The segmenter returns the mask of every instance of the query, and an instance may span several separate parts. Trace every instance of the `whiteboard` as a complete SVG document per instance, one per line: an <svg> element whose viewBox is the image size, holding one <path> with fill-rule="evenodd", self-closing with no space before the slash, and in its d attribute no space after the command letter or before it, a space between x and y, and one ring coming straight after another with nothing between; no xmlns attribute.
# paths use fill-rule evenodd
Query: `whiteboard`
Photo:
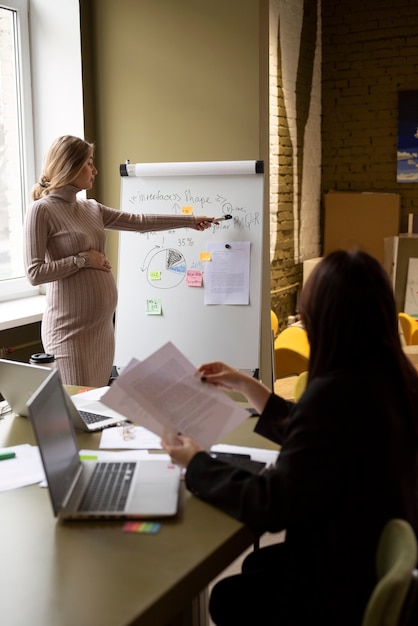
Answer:
<svg viewBox="0 0 418 626"><path fill-rule="evenodd" d="M229 213L233 218L203 232L188 228L146 233L120 232L119 239L118 284L119 299L115 317L115 364L123 368L133 357L144 359L170 340L197 368L203 362L221 360L239 369L254 371L260 369L260 353L263 253L263 161L239 161L234 162L165 163L155 164L124 164L120 166L121 178L121 210L133 213L180 214L190 213L218 217ZM235 242L250 242L249 303L244 305L205 305L205 265L208 261L207 250L214 244L231 245ZM189 287L186 278L187 269L202 271L203 286Z"/></svg>

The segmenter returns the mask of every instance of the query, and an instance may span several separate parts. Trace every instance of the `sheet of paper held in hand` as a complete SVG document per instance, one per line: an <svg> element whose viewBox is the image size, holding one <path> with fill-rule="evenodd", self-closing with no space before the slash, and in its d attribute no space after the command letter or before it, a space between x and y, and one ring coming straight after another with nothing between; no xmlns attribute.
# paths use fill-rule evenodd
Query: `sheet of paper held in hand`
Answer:
<svg viewBox="0 0 418 626"><path fill-rule="evenodd" d="M141 362L133 358L120 375L114 380L108 392L101 397L101 402L122 414L134 423L145 427L154 432L162 438L169 441L178 433L192 437L207 450L226 433L248 418L248 412L234 401L222 390L200 380L200 375L196 369L172 343L168 343Z"/></svg>

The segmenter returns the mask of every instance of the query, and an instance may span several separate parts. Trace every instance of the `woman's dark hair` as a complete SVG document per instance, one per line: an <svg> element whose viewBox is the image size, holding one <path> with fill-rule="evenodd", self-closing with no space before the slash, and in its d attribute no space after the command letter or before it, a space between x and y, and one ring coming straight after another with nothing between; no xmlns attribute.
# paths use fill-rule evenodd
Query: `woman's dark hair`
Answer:
<svg viewBox="0 0 418 626"><path fill-rule="evenodd" d="M338 250L327 255L315 268L307 280L300 298L300 313L307 332L310 344L309 381L318 376L337 370L366 370L377 367L381 364L393 369L393 376L399 376L404 381L405 393L418 394L418 374L403 351L399 333L397 310L392 287L385 269L376 259L364 252L356 250L350 251Z"/></svg>

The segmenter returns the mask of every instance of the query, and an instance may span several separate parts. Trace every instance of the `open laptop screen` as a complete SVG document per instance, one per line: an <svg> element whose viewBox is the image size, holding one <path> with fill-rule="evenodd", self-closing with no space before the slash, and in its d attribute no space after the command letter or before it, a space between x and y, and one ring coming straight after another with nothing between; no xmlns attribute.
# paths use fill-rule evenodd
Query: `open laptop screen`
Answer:
<svg viewBox="0 0 418 626"><path fill-rule="evenodd" d="M28 401L29 414L39 447L55 513L57 513L56 507L62 504L81 466L79 458L79 452L74 428L66 405L65 398L58 370L53 370L39 388Z"/></svg>

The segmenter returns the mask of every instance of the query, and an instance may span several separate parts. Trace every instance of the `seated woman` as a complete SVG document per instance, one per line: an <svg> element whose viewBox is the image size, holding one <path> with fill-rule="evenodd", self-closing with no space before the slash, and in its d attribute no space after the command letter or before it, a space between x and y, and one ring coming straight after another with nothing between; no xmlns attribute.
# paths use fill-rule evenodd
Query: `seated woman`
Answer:
<svg viewBox="0 0 418 626"><path fill-rule="evenodd" d="M217 507L261 533L285 530L285 541L253 552L243 562L242 573L219 581L212 590L209 609L213 620L218 626L245 625L305 626L314 622L325 626L359 626L367 602L376 582L375 559L380 532L389 518L398 517L408 520L417 532L418 374L403 352L398 331L397 313L391 285L380 263L363 251L336 251L325 257L315 268L308 279L301 295L300 312L308 334L311 351L307 387L296 404L279 397L258 381L220 362L208 363L200 367L202 380L225 389L241 391L261 414L255 431L282 445L276 466L257 477L212 457L190 438L179 436L175 445L163 444L173 461L187 468L186 485L193 494Z"/></svg>

